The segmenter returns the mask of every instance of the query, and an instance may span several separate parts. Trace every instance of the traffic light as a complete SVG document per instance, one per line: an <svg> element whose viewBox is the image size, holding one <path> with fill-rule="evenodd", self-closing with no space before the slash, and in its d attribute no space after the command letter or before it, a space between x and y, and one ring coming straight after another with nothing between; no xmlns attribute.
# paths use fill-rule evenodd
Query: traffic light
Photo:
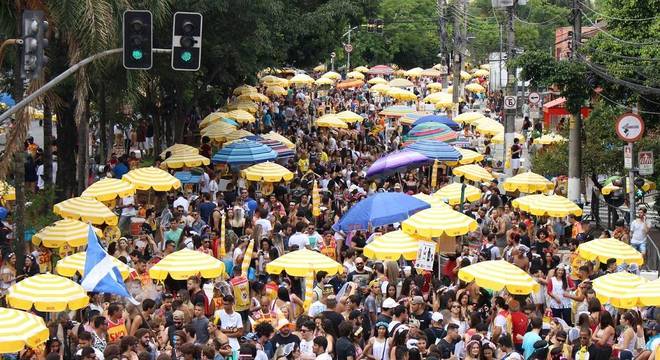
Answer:
<svg viewBox="0 0 660 360"><path fill-rule="evenodd" d="M147 70L151 68L153 60L152 57L153 37L152 24L152 12L145 10L126 10L123 15L123 66L127 69L140 69Z"/></svg>
<svg viewBox="0 0 660 360"><path fill-rule="evenodd" d="M21 78L26 79L32 79L38 77L41 73L48 59L43 52L48 45L48 41L45 36L48 28L48 22L44 19L44 15L43 11L27 10L23 12L22 21L22 29L23 49L21 59Z"/></svg>
<svg viewBox="0 0 660 360"><path fill-rule="evenodd" d="M367 31L370 32L375 32L375 27L376 27L375 23L375 19L368 19Z"/></svg>
<svg viewBox="0 0 660 360"><path fill-rule="evenodd" d="M184 12L176 12L174 15L172 38L172 61L171 65L174 70L189 71L196 71L200 68L201 58L202 28L202 16L200 13Z"/></svg>
<svg viewBox="0 0 660 360"><path fill-rule="evenodd" d="M379 34L383 34L384 28L384 21L381 19L377 19L375 20L376 32Z"/></svg>

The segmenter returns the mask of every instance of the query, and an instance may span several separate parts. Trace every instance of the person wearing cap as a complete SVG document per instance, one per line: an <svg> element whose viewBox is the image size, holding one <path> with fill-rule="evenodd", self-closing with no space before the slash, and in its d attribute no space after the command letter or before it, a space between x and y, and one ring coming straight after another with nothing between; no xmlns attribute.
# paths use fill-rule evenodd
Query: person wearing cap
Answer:
<svg viewBox="0 0 660 360"><path fill-rule="evenodd" d="M383 301L381 313L377 316L376 322L383 322L389 324L392 320L392 312L394 308L398 306L398 304L394 299L390 298L387 298Z"/></svg>
<svg viewBox="0 0 660 360"><path fill-rule="evenodd" d="M241 316L238 312L234 311L234 297L231 295L225 295L224 300L223 309L216 311L215 316L220 318L221 326L221 331L226 335L233 350L238 351L240 346L238 340L243 333L243 324Z"/></svg>
<svg viewBox="0 0 660 360"><path fill-rule="evenodd" d="M426 335L428 344L435 344L437 340L441 339L446 335L446 331L444 330L443 323L443 315L439 312L432 312L431 317L430 326L424 330L424 334Z"/></svg>
<svg viewBox="0 0 660 360"><path fill-rule="evenodd" d="M288 345L289 344L294 344L296 348L299 347L301 342L300 338L296 335L292 333L292 329L295 325L290 323L287 319L282 318L278 321L277 328L277 334L273 335L270 341L275 352L280 348Z"/></svg>
<svg viewBox="0 0 660 360"><path fill-rule="evenodd" d="M410 314L411 318L418 320L420 324L420 330L424 331L430 326L431 322L431 314L426 308L427 305L422 296L413 296L411 303Z"/></svg>

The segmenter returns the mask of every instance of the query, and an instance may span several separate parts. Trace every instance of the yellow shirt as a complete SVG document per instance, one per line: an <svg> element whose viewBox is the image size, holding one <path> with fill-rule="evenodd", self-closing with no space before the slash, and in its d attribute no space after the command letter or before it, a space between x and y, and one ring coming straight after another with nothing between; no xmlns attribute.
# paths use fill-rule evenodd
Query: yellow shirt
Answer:
<svg viewBox="0 0 660 360"><path fill-rule="evenodd" d="M309 159L299 159L297 164L299 169L302 173L306 173L309 169Z"/></svg>

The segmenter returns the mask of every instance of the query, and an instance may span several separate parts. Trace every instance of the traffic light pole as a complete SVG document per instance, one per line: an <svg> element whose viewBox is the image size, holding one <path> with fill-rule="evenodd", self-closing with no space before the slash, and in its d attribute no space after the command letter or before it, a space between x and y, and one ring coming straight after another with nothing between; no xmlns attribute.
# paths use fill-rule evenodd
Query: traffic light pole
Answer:
<svg viewBox="0 0 660 360"><path fill-rule="evenodd" d="M59 84L77 71L82 67L96 60L115 54L122 53L123 49L121 48L115 48L98 53L82 60L74 65L51 80L43 86L0 115L0 124L4 122L12 115L42 95L46 92ZM152 52L169 54L171 53L171 49L154 48Z"/></svg>

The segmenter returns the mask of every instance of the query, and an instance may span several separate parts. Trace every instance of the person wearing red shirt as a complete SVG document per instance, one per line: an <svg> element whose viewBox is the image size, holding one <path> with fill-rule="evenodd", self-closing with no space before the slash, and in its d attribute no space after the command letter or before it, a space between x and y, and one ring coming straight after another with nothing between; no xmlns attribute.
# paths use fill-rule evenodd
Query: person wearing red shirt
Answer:
<svg viewBox="0 0 660 360"><path fill-rule="evenodd" d="M527 330L529 320L526 314L521 311L520 304L517 300L510 300L509 303L510 319L511 333L515 349L522 353L522 348L523 338Z"/></svg>

